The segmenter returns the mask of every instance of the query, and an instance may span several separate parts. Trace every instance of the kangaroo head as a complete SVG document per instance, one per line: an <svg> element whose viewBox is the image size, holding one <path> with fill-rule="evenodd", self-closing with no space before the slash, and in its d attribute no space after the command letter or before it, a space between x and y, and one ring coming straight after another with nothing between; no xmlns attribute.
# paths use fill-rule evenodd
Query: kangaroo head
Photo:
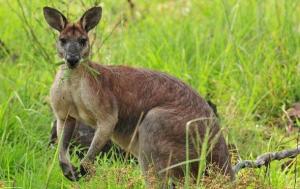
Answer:
<svg viewBox="0 0 300 189"><path fill-rule="evenodd" d="M99 22L101 18L102 11L102 7L94 7L86 11L83 15L78 22L73 23L68 21L66 17L59 11L53 8L49 7L44 7L43 9L45 18L48 24L53 28L60 32L57 42L57 49L60 57L64 59L67 65L71 70L77 67L81 60L89 55L90 45L88 36L88 32L96 26Z"/></svg>

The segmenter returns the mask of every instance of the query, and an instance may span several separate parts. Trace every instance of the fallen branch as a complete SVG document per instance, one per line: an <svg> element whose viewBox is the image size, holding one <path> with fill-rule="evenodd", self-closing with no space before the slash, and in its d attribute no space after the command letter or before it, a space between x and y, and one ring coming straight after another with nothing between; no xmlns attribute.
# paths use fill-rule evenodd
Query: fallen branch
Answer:
<svg viewBox="0 0 300 189"><path fill-rule="evenodd" d="M233 169L234 173L237 174L241 169L248 168L261 168L259 167L264 166L268 167L272 160L279 160L287 158L293 158L300 154L300 146L296 147L298 148L293 149L285 150L277 152L272 152L263 154L257 157L256 160L245 160L241 161L234 166Z"/></svg>

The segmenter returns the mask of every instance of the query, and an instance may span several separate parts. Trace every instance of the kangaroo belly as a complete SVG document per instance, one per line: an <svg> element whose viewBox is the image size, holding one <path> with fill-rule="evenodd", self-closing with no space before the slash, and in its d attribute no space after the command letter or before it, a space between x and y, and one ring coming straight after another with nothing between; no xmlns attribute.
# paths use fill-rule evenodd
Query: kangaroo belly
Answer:
<svg viewBox="0 0 300 189"><path fill-rule="evenodd" d="M120 133L118 132L114 132L111 139L112 141L126 151L130 152L130 153L136 157L138 157L139 156L138 151L139 146L138 135L138 130L135 134L133 133L129 135Z"/></svg>
<svg viewBox="0 0 300 189"><path fill-rule="evenodd" d="M98 108L94 106L96 106L97 102L95 98L94 100L94 95L91 95L90 89L88 84L87 83L84 79L79 79L77 84L73 86L72 87L72 102L74 107L76 107L76 113L75 118L95 128L97 124L97 116L96 118L97 112L94 111Z"/></svg>

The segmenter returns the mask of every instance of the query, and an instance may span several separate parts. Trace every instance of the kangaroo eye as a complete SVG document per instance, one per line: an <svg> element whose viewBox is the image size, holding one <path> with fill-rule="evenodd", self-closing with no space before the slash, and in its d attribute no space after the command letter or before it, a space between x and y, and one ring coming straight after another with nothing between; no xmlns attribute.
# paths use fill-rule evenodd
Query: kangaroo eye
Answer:
<svg viewBox="0 0 300 189"><path fill-rule="evenodd" d="M79 39L79 42L81 46L85 46L87 41L87 39L86 38L83 38Z"/></svg>
<svg viewBox="0 0 300 189"><path fill-rule="evenodd" d="M59 40L62 45L66 44L66 39L64 38L60 38Z"/></svg>

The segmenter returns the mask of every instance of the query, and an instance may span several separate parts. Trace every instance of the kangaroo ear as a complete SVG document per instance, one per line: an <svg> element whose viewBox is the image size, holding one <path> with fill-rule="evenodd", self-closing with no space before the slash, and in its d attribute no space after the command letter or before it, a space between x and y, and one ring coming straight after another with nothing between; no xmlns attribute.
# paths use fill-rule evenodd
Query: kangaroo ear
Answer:
<svg viewBox="0 0 300 189"><path fill-rule="evenodd" d="M48 24L53 28L59 31L62 31L65 27L67 23L67 19L66 18L62 13L55 9L50 7L45 7L43 8L44 16Z"/></svg>
<svg viewBox="0 0 300 189"><path fill-rule="evenodd" d="M94 7L86 11L83 15L80 20L80 23L83 29L87 32L94 28L99 22L101 18L102 12L102 8L100 7Z"/></svg>

